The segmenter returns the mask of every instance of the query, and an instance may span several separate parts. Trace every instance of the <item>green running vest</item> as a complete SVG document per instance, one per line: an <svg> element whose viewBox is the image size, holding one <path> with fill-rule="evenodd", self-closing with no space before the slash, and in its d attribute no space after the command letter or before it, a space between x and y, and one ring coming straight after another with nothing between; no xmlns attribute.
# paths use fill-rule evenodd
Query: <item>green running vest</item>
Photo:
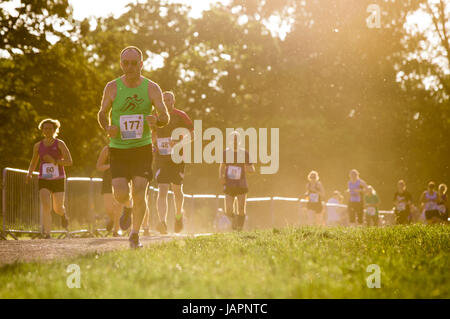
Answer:
<svg viewBox="0 0 450 319"><path fill-rule="evenodd" d="M148 95L148 90L149 80L145 77L140 86L133 88L127 88L121 79L116 78L117 92L116 96L112 104L111 117L111 124L119 127L119 132L116 137L110 139L109 146L113 148L126 149L141 147L152 143L151 135L151 131L145 118L146 116L151 114L153 108Z"/></svg>

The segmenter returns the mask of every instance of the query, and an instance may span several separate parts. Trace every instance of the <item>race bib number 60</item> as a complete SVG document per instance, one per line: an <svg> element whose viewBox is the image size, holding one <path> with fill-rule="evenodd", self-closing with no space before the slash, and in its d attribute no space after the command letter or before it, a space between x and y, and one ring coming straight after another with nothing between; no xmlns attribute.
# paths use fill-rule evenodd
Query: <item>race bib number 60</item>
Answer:
<svg viewBox="0 0 450 319"><path fill-rule="evenodd" d="M237 166L233 166L229 165L227 169L227 175L229 179L235 180L239 180L241 176L241 167Z"/></svg>
<svg viewBox="0 0 450 319"><path fill-rule="evenodd" d="M309 201L315 203L319 202L319 194L317 193L310 193L309 196Z"/></svg>
<svg viewBox="0 0 450 319"><path fill-rule="evenodd" d="M45 179L52 179L56 177L59 173L58 167L54 164L50 163L44 163L42 166L42 177Z"/></svg>
<svg viewBox="0 0 450 319"><path fill-rule="evenodd" d="M144 126L143 118L144 120L143 114L137 114L133 115L124 115L120 116L120 130L122 140L137 139L142 138Z"/></svg>

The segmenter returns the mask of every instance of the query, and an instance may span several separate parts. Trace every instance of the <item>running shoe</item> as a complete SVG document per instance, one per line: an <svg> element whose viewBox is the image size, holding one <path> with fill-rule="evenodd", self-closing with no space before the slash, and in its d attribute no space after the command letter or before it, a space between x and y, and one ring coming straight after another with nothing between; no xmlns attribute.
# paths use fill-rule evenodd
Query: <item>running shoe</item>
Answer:
<svg viewBox="0 0 450 319"><path fill-rule="evenodd" d="M121 234L118 232L114 231L112 234L112 237L121 237Z"/></svg>
<svg viewBox="0 0 450 319"><path fill-rule="evenodd" d="M126 230L130 228L131 224L131 220L132 208L128 208L124 206L122 212L122 214L120 218L120 227L122 230Z"/></svg>
<svg viewBox="0 0 450 319"><path fill-rule="evenodd" d="M160 232L160 234L164 234L162 235L168 234L167 227L166 223L164 222L160 222L157 227L158 232Z"/></svg>
<svg viewBox="0 0 450 319"><path fill-rule="evenodd" d="M68 228L68 224L69 222L67 217L65 213L64 215L61 216L61 224L63 228L67 230Z"/></svg>
<svg viewBox="0 0 450 319"><path fill-rule="evenodd" d="M129 238L130 248L135 249L141 248L144 246L140 243L139 238L139 234L137 233L132 233Z"/></svg>
<svg viewBox="0 0 450 319"><path fill-rule="evenodd" d="M174 228L175 233L180 233L182 231L183 227L183 215L179 216L181 217L176 216Z"/></svg>

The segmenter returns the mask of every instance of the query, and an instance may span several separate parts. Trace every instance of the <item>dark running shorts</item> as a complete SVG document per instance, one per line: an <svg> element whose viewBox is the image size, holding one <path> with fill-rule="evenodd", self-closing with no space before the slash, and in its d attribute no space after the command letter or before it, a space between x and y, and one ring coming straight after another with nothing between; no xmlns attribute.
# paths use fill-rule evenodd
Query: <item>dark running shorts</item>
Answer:
<svg viewBox="0 0 450 319"><path fill-rule="evenodd" d="M359 224L363 224L363 203L361 202L349 202L348 205L348 210L349 222L351 223L355 223L357 216L358 222Z"/></svg>
<svg viewBox="0 0 450 319"><path fill-rule="evenodd" d="M127 149L110 148L110 167L112 179L117 178L125 178L129 181L137 176L146 178L150 182L152 179L152 145L150 144L142 147Z"/></svg>
<svg viewBox="0 0 450 319"><path fill-rule="evenodd" d="M172 183L176 185L180 185L183 184L185 164L183 163L176 164L171 161L157 162L156 169L155 178L158 184L168 184Z"/></svg>
<svg viewBox="0 0 450 319"><path fill-rule="evenodd" d="M426 220L429 220L435 217L437 218L441 218L440 213L438 210L427 210L429 211L425 211L425 216Z"/></svg>
<svg viewBox="0 0 450 319"><path fill-rule="evenodd" d="M408 224L409 222L409 220L410 210L408 209L401 211L396 210L394 211L395 213L396 224Z"/></svg>
<svg viewBox="0 0 450 319"><path fill-rule="evenodd" d="M108 194L112 193L112 180L111 171L109 168L108 170L104 172L103 177L102 185L101 194Z"/></svg>
<svg viewBox="0 0 450 319"><path fill-rule="evenodd" d="M236 187L230 187L224 186L224 193L227 195L234 197L240 195L242 195L248 193L248 188Z"/></svg>
<svg viewBox="0 0 450 319"><path fill-rule="evenodd" d="M57 179L51 180L43 179L39 179L38 183L39 187L39 190L44 189L46 189L53 193L65 192L65 179Z"/></svg>
<svg viewBox="0 0 450 319"><path fill-rule="evenodd" d="M307 209L310 210L311 210L318 214L322 212L322 207L323 207L321 202L308 202L307 205Z"/></svg>

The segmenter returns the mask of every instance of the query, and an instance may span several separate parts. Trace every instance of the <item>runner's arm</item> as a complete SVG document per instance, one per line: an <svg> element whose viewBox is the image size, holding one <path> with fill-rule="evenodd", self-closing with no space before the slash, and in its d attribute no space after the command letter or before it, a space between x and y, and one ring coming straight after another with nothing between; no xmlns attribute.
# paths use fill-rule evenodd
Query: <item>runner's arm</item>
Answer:
<svg viewBox="0 0 450 319"><path fill-rule="evenodd" d="M423 192L420 197L419 202L420 200L420 204L424 204L425 194L427 192Z"/></svg>
<svg viewBox="0 0 450 319"><path fill-rule="evenodd" d="M225 183L225 173L226 165L223 163L221 163L219 169L219 180L223 183Z"/></svg>
<svg viewBox="0 0 450 319"><path fill-rule="evenodd" d="M27 180L32 177L32 174L36 167L38 163L39 159L39 155L38 150L39 146L39 142L35 144L33 148L33 153L31 161L29 167L27 176Z"/></svg>
<svg viewBox="0 0 450 319"><path fill-rule="evenodd" d="M157 144L157 133L155 128L151 128L152 132L152 138L153 152L158 153L159 153L158 145Z"/></svg>
<svg viewBox="0 0 450 319"><path fill-rule="evenodd" d="M98 120L100 127L108 133L108 135L112 137L116 135L118 128L112 125L110 125L109 116L111 110L114 97L114 91L113 82L109 82L105 87L104 90L100 109L98 113Z"/></svg>
<svg viewBox="0 0 450 319"><path fill-rule="evenodd" d="M111 164L107 163L108 153L108 146L105 146L102 150L99 156L97 161L96 166L97 171L103 172L109 169Z"/></svg>
<svg viewBox="0 0 450 319"><path fill-rule="evenodd" d="M62 160L57 160L56 159L55 164L65 166L72 166L73 163L72 158L70 152L65 143L61 140L59 140L58 147L60 150L62 154L63 158Z"/></svg>
<svg viewBox="0 0 450 319"><path fill-rule="evenodd" d="M304 197L307 197L309 194L310 190L309 181L306 185L306 192L304 193Z"/></svg>
<svg viewBox="0 0 450 319"><path fill-rule="evenodd" d="M361 187L362 185L361 189L357 190L362 193L364 192L364 194L367 190L367 183L363 180L361 178Z"/></svg>
<svg viewBox="0 0 450 319"><path fill-rule="evenodd" d="M246 164L245 167L247 173L253 173L255 172L255 168L254 164Z"/></svg>
<svg viewBox="0 0 450 319"><path fill-rule="evenodd" d="M157 114L156 119L156 126L161 127L163 127L168 124L170 120L170 116L167 109L166 105L164 103L163 98L162 91L158 84L154 83L155 82L150 81L149 86L149 96L155 106Z"/></svg>

